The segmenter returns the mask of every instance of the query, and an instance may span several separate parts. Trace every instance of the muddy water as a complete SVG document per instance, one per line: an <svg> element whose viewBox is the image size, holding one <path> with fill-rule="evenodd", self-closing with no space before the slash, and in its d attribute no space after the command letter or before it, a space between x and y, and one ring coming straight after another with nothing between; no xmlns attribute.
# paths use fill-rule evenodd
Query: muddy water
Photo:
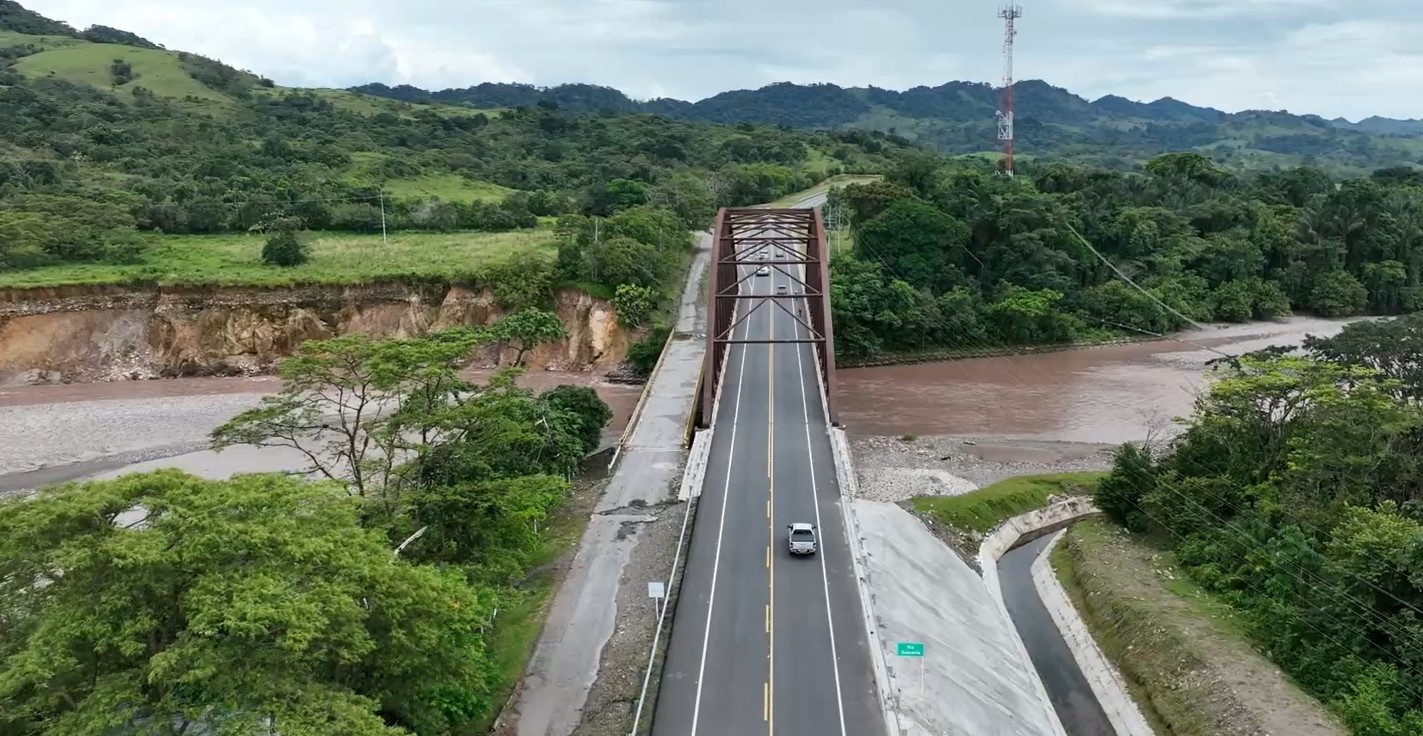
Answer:
<svg viewBox="0 0 1423 736"><path fill-rule="evenodd" d="M1173 418L1190 414L1193 400L1206 381L1206 362L1223 354L1236 355L1274 345L1298 344L1306 334L1333 335L1343 327L1344 321L1297 318L1279 322L1222 327L1184 333L1174 340L1100 347L1031 355L980 358L939 363L841 370L838 374L841 419L851 433L862 435L984 435L1101 443L1122 443L1174 431Z"/></svg>

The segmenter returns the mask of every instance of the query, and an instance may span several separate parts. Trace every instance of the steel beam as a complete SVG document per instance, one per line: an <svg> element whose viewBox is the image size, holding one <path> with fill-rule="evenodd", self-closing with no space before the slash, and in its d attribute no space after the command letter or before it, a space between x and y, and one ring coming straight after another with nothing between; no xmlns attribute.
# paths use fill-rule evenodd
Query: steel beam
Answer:
<svg viewBox="0 0 1423 736"><path fill-rule="evenodd" d="M835 393L834 348L828 291L829 277L825 230L819 209L724 208L718 212L713 238L713 251L709 293L711 324L707 334L706 367L701 399L701 423L704 428L711 423L717 395L731 345L812 344L816 363L826 388L827 409L832 423L837 422L838 413ZM768 302L791 316L810 336L806 338L736 339L735 330ZM758 268L769 265L792 279L798 293L779 295L754 295L743 291L742 286L754 274L738 274L738 267ZM804 300L804 310L788 308L782 300ZM803 278L792 273L796 265L806 270ZM770 253L767 260L756 259L758 253Z"/></svg>

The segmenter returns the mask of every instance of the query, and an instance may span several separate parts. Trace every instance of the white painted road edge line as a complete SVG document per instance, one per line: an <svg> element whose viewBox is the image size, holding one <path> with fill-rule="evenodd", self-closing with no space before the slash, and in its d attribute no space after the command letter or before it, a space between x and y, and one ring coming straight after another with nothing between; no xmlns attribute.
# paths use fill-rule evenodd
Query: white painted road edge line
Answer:
<svg viewBox="0 0 1423 736"><path fill-rule="evenodd" d="M898 736L902 733L897 708L892 706L885 649L877 627L873 604L867 582L867 561L858 531L858 523L853 504L858 491L847 436L843 429L831 427L830 432L837 476L841 492L843 509L842 520L850 547L852 565L861 603L862 621L866 629L878 694L887 735Z"/></svg>
<svg viewBox="0 0 1423 736"><path fill-rule="evenodd" d="M740 401L742 396L742 384L744 377L746 356L748 352L743 344L741 354L741 363L738 370L736 397L733 403L733 413L730 442L728 452L725 487L723 493L718 532L714 554L713 569L707 608L707 619L697 678L696 692L691 730L691 736L695 736L699 719L700 705L703 689L706 658L709 642L716 585L719 572L720 552L724 534L726 511L729 501L729 486L730 486ZM712 417L712 424L715 431L716 418ZM749 324L751 320L747 319L747 331L749 335ZM726 355L730 358L730 349Z"/></svg>
<svg viewBox="0 0 1423 736"><path fill-rule="evenodd" d="M1064 535L1064 531L1057 531L1032 565L1032 577L1039 596L1076 660L1093 692L1111 723L1116 736L1155 736L1154 732L1128 692L1119 672L1103 654L1062 586L1050 564L1050 556Z"/></svg>
<svg viewBox="0 0 1423 736"><path fill-rule="evenodd" d="M807 444L809 476L815 513L815 522L817 529L822 526L814 464L813 442L810 431L807 391L801 345L797 343L796 350L798 373L798 383L802 401L803 415ZM843 699L838 663L838 653L836 647L832 608L829 593L828 573L825 558L825 548L819 554L828 623L833 671L841 736L846 736ZM794 339L800 339L800 327L797 323L794 329ZM812 370L818 375L820 370L813 363ZM844 513L842 500L842 519Z"/></svg>

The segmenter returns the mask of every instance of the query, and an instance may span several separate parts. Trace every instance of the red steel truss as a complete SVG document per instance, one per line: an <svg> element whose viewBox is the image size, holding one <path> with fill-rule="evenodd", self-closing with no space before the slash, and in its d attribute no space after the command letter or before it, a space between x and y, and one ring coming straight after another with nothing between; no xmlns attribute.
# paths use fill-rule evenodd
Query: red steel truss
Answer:
<svg viewBox="0 0 1423 736"><path fill-rule="evenodd" d="M715 225L709 293L711 323L708 335L701 400L701 427L711 425L714 403L730 346L781 343L808 343L814 346L816 362L825 386L828 413L832 424L837 423L837 412L833 328L830 314L828 256L823 218L819 209L721 208ZM758 339L736 338L737 328L762 309L777 310L789 315L800 327L800 337L779 337ZM787 295L752 295L749 287L755 268L737 268L767 266L789 277L793 286ZM804 266L804 278L800 277L798 266Z"/></svg>

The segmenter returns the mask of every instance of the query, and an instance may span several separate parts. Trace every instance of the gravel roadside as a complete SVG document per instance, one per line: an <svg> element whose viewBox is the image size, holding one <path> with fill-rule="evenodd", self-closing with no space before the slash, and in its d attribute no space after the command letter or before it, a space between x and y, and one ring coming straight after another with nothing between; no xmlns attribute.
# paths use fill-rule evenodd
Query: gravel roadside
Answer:
<svg viewBox="0 0 1423 736"><path fill-rule="evenodd" d="M876 436L851 437L851 447L859 484L859 498L899 504L917 495L959 495L1010 477L1037 474L1109 469L1114 446L1105 444L950 435L907 438Z"/></svg>

